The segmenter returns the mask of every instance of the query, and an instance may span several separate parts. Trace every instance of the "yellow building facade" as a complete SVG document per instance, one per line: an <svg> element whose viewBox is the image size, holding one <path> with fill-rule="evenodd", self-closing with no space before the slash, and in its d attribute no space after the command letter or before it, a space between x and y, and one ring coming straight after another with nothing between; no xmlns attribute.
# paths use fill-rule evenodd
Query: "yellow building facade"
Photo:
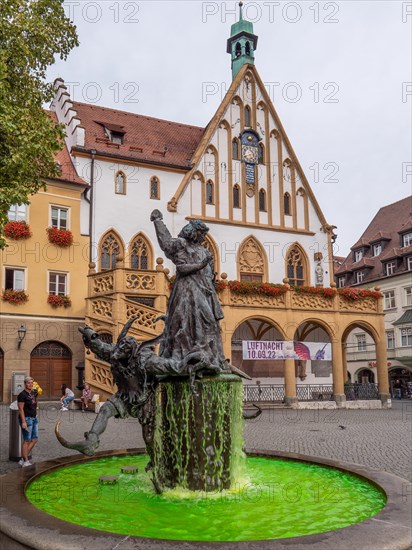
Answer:
<svg viewBox="0 0 412 550"><path fill-rule="evenodd" d="M47 188L32 196L30 205L14 205L9 212L9 222L6 226L6 234L12 235L16 224L27 223L30 238L8 238L6 248L1 252L0 261L1 292L0 305L1 341L0 345L1 395L4 402L12 399L12 385L13 373L31 374L43 389L43 399L54 399L60 396L60 386L65 382L69 387L76 386L78 378L76 366L81 369L84 363L84 350L78 327L84 320L87 285L87 262L89 238L80 232L80 211L81 197L88 185L77 176L66 148L56 157L61 167L61 177L47 181ZM49 229L53 227L53 234L49 237ZM56 242L49 242L54 238Z"/></svg>

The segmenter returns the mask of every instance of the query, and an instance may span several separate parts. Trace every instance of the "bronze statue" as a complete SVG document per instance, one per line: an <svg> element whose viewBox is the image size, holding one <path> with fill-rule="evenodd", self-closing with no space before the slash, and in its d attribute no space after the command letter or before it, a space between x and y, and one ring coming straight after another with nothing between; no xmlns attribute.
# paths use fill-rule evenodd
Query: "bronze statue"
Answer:
<svg viewBox="0 0 412 550"><path fill-rule="evenodd" d="M192 392L196 395L195 378L233 373L248 378L246 374L228 363L224 355L219 321L224 317L213 282L213 257L202 244L209 228L200 220L193 220L183 228L177 238L173 238L162 220L162 214L156 209L151 214L160 246L166 255L176 266L176 277L169 301L166 316L160 318L165 324L162 334L150 340L139 343L127 334L136 317L128 319L115 344L104 343L90 326L80 328L85 346L102 360L110 363L113 379L117 386L117 393L110 397L101 408L90 430L82 441L71 443L65 440L58 430L60 422L56 424L55 433L62 446L93 456L99 444L99 436L104 432L110 417L123 418L130 416L139 420L150 461L146 469L152 468L154 459L155 395L159 381L179 377L189 379ZM256 406L257 412L244 413L244 418L256 418L262 411ZM159 355L155 354L154 347L160 343Z"/></svg>
<svg viewBox="0 0 412 550"><path fill-rule="evenodd" d="M182 229L177 238L173 238L163 222L162 214L158 210L154 210L150 218L154 223L159 245L166 255L176 266L176 278L174 282L168 306L163 337L160 348L160 356L181 361L189 353L196 351L202 352L208 364L207 369L215 373L232 371L224 355L219 320L223 319L223 313L217 297L213 282L214 270L212 255L202 244L209 229L202 221L192 220Z"/></svg>

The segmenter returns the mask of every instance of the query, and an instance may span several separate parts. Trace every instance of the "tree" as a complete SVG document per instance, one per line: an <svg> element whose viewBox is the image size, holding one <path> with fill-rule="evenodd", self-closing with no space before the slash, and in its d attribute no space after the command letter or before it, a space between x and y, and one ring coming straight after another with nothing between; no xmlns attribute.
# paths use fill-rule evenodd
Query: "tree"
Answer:
<svg viewBox="0 0 412 550"><path fill-rule="evenodd" d="M7 220L7 212L12 204L28 204L30 195L45 187L45 178L59 175L54 158L57 151L62 148L64 134L63 127L57 124L42 107L53 98L53 85L46 82L46 72L48 67L53 64L56 55L65 60L72 48L78 45L76 26L64 15L63 0L1 0L0 5L0 207L0 248L4 248L5 244L3 228Z"/></svg>

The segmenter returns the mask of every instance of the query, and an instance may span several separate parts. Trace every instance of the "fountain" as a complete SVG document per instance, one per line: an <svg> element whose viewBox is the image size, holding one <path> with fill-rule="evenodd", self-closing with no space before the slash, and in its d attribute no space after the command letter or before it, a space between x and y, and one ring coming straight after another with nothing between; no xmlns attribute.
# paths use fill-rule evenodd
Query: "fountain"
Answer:
<svg viewBox="0 0 412 550"><path fill-rule="evenodd" d="M371 542L373 548L388 548L381 541L393 541L395 527L390 518L407 523L408 507L400 502L404 480L361 467L285 453L254 451L246 456L243 451L242 425L243 417L241 372L224 358L219 322L223 317L214 286L213 258L202 244L208 229L203 222L194 219L184 227L177 238L172 237L156 209L152 214L159 243L166 256L176 265L176 276L165 317L162 335L140 344L127 334L135 318L128 320L115 344L104 343L93 329L87 326L81 329L86 347L103 360L110 362L117 391L101 408L92 427L82 441L66 441L57 423L56 434L61 444L92 458L71 457L36 466L36 477L24 470L19 471L17 496L23 492L30 503L28 513L10 497L6 516L11 523L4 536L24 543L29 541L15 525L15 516L35 518L41 542L35 548L112 548L120 543L126 548L177 548L183 540L186 548L207 548L223 543L222 548L278 548L275 538L293 544L293 548L346 548ZM136 417L141 424L146 448L98 454L99 439L111 417ZM377 514L382 517L381 523L370 520ZM258 410L245 417L256 417L262 412ZM123 545L129 538L131 546Z"/></svg>

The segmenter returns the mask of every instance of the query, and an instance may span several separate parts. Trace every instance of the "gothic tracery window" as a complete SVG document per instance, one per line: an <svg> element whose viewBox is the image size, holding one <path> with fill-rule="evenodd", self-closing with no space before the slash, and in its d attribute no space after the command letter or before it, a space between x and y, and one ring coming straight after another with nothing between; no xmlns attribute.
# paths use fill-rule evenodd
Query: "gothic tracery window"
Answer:
<svg viewBox="0 0 412 550"><path fill-rule="evenodd" d="M118 257L121 251L121 247L118 240L113 233L109 233L104 240L101 245L100 254L101 266L101 270L107 270L116 268L117 257Z"/></svg>
<svg viewBox="0 0 412 550"><path fill-rule="evenodd" d="M132 269L141 270L149 270L149 251L148 246L144 239L139 236L133 242L131 246L131 252L130 261Z"/></svg>
<svg viewBox="0 0 412 550"><path fill-rule="evenodd" d="M289 280L289 284L292 286L304 286L306 283L306 263L303 251L301 250L299 246L296 245L292 247L288 253L286 262L287 266L287 276Z"/></svg>

